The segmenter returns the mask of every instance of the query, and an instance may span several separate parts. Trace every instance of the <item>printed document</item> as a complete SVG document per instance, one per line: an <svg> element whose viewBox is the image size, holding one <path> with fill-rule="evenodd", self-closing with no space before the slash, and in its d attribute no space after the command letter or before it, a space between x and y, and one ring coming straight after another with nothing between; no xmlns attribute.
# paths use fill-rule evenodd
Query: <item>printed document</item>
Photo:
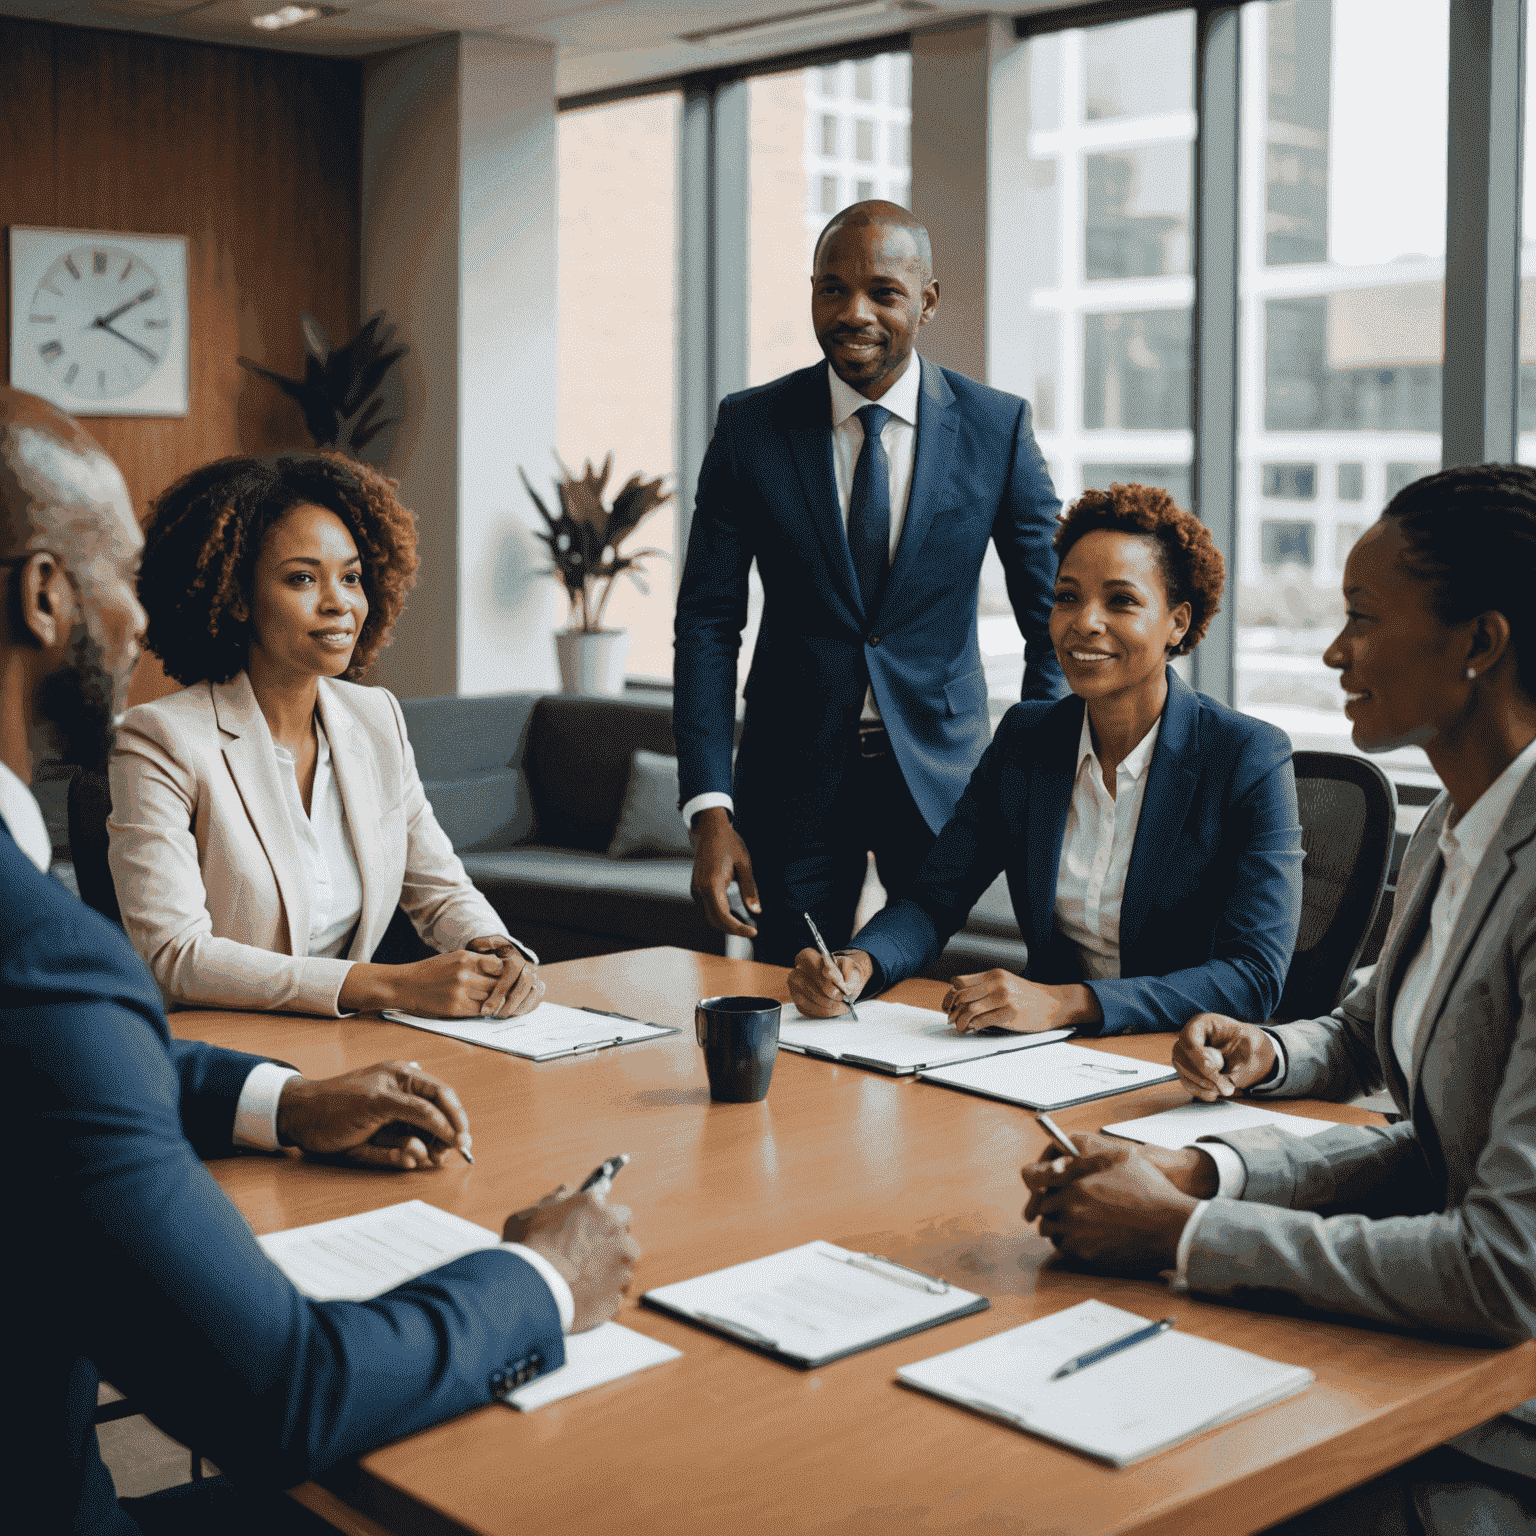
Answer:
<svg viewBox="0 0 1536 1536"><path fill-rule="evenodd" d="M698 1322L802 1366L820 1364L987 1307L986 1299L874 1255L858 1253L817 1240L786 1251L647 1292L643 1298L648 1304Z"/></svg>
<svg viewBox="0 0 1536 1536"><path fill-rule="evenodd" d="M1128 1092L1177 1077L1174 1068L1069 1043L1054 1043L1035 1050L1012 1053L922 1072L923 1079L1043 1110L1050 1110Z"/></svg>
<svg viewBox="0 0 1536 1536"><path fill-rule="evenodd" d="M1067 1039L1075 1032L1066 1028L1037 1034L957 1034L944 1013L901 1003L879 1000L857 1003L858 1021L846 1014L830 1019L809 1018L787 1003L781 1016L780 1045L783 1049L838 1060L903 1075L931 1067L983 1058Z"/></svg>
<svg viewBox="0 0 1536 1536"><path fill-rule="evenodd" d="M1290 1135L1310 1137L1334 1126L1337 1122L1308 1118L1271 1111L1247 1102L1193 1100L1187 1104L1155 1115L1104 1126L1103 1131L1126 1139L1174 1150L1193 1145L1202 1137L1223 1135L1260 1126L1271 1126Z"/></svg>
<svg viewBox="0 0 1536 1536"><path fill-rule="evenodd" d="M1028 1324L897 1370L898 1380L1122 1467L1211 1428L1298 1393L1314 1380L1310 1370L1276 1362L1175 1329L1129 1347L1055 1382L1049 1378L1066 1361L1143 1327L1153 1320L1091 1299Z"/></svg>
<svg viewBox="0 0 1536 1536"><path fill-rule="evenodd" d="M678 1030L546 1001L526 1015L506 1019L486 1018L437 1019L390 1009L383 1016L395 1022L539 1062L674 1034Z"/></svg>

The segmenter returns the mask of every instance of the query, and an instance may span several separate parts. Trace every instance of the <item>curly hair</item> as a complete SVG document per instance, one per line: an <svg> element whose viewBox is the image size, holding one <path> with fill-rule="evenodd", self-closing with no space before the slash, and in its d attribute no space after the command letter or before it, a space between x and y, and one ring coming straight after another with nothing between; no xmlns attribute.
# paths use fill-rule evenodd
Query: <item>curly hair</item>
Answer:
<svg viewBox="0 0 1536 1536"><path fill-rule="evenodd" d="M1156 547L1170 609L1187 601L1191 609L1191 621L1179 644L1169 649L1172 655L1188 655L1205 635L1211 620L1218 613L1225 580L1224 560L1205 525L1192 514L1180 508L1165 489L1145 485L1115 483L1107 490L1088 490L1060 516L1053 544L1060 562L1084 535L1102 528L1150 537Z"/></svg>
<svg viewBox="0 0 1536 1536"><path fill-rule="evenodd" d="M359 551L369 611L344 677L354 680L363 674L389 639L417 570L415 517L396 497L396 483L370 467L333 451L273 458L228 457L195 470L171 486L152 504L138 585L139 598L149 617L146 646L160 657L169 676L183 684L228 681L247 665L255 568L266 536L285 515L304 503L325 507L343 520Z"/></svg>
<svg viewBox="0 0 1536 1536"><path fill-rule="evenodd" d="M1395 521L1409 548L1404 563L1412 574L1431 585L1433 610L1444 625L1457 625L1489 611L1499 611L1508 622L1517 659L1516 674L1525 696L1536 700L1536 630L1532 623L1531 586L1536 573L1536 468L1510 463L1488 463L1445 470L1419 479L1398 492L1381 514Z"/></svg>

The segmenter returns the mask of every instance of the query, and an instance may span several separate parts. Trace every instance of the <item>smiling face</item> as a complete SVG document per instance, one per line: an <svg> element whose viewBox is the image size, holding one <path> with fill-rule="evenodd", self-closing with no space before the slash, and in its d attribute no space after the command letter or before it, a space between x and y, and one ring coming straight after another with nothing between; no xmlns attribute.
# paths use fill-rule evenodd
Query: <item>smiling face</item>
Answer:
<svg viewBox="0 0 1536 1536"><path fill-rule="evenodd" d="M1343 585L1346 607L1346 624L1324 653L1324 664L1339 670L1355 745L1364 752L1380 753L1404 746L1427 746L1439 733L1461 720L1470 705L1465 675L1469 626L1446 626L1434 615L1432 587L1403 564L1408 546L1395 522L1384 517L1366 531L1347 557Z"/></svg>
<svg viewBox="0 0 1536 1536"><path fill-rule="evenodd" d="M1072 691L1090 702L1135 696L1141 690L1152 698L1161 687L1169 649L1181 641L1190 623L1191 607L1186 601L1170 607L1156 540L1149 536L1098 528L1084 535L1067 551L1058 571L1050 628L1053 646Z"/></svg>
<svg viewBox="0 0 1536 1536"><path fill-rule="evenodd" d="M901 227L851 223L836 229L821 245L813 275L812 320L817 339L832 368L843 381L869 399L878 399L905 370L919 328L928 321L937 308L938 288L921 257L912 231Z"/></svg>
<svg viewBox="0 0 1536 1536"><path fill-rule="evenodd" d="M277 680L294 681L313 676L340 676L346 671L369 610L361 559L350 531L334 511L306 503L287 513L267 534L255 567L252 598L250 665Z"/></svg>

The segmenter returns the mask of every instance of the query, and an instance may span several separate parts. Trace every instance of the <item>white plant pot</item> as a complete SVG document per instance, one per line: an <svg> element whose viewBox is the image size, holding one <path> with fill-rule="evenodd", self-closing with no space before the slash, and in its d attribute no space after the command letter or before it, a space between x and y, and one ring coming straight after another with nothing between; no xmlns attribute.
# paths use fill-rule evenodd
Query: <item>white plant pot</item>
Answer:
<svg viewBox="0 0 1536 1536"><path fill-rule="evenodd" d="M587 696L617 697L623 695L628 636L626 630L606 630L595 632L564 630L554 634L563 693Z"/></svg>

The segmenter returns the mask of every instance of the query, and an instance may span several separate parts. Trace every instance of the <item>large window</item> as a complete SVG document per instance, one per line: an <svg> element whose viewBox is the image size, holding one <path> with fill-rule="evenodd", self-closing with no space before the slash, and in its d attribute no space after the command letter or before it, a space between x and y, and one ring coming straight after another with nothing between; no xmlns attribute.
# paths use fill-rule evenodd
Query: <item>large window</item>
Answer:
<svg viewBox="0 0 1536 1536"><path fill-rule="evenodd" d="M1061 497L1068 502L1083 490L1128 481L1164 486L1187 507L1191 488L1190 353L1194 22L1189 10L1118 23L1041 35L1028 42L1028 243L1020 248L1007 276L1029 289L1028 318L1019 335L1011 335L990 381L1032 400L1036 434ZM991 694L999 706L1018 699L1022 676L1022 644L993 551L983 575L979 636Z"/></svg>
<svg viewBox="0 0 1536 1536"><path fill-rule="evenodd" d="M559 353L558 436L560 457L574 472L613 453L610 495L633 473L674 478L676 449L677 177L680 96L670 93L562 113L558 120L559 188ZM621 577L605 616L605 625L630 631L629 675L671 679L677 519L670 505L652 514L625 546L664 551L646 562L648 593ZM525 465L537 489L556 465Z"/></svg>
<svg viewBox="0 0 1536 1536"><path fill-rule="evenodd" d="M1337 675L1323 666L1321 654L1342 623L1341 574L1349 547L1398 488L1439 467L1446 181L1448 0L1260 0L1244 9L1242 46L1241 331L1238 540L1228 585L1237 625L1237 705L1285 728L1298 748L1352 751ZM1388 768L1427 771L1427 760L1416 750L1392 754Z"/></svg>

